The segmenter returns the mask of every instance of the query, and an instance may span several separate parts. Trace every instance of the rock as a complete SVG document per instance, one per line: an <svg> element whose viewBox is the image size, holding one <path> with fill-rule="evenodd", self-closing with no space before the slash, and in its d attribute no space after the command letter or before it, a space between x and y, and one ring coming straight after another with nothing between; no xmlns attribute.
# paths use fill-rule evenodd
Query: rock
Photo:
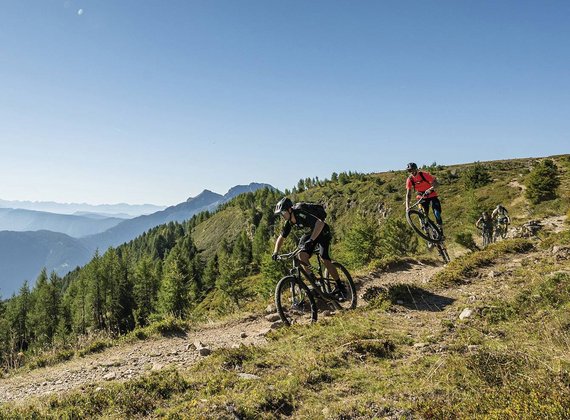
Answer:
<svg viewBox="0 0 570 420"><path fill-rule="evenodd" d="M188 344L186 347L186 351L196 350L195 346L192 344Z"/></svg>
<svg viewBox="0 0 570 420"><path fill-rule="evenodd" d="M107 381L113 380L117 378L117 376L115 372L111 372L103 376L103 379Z"/></svg>
<svg viewBox="0 0 570 420"><path fill-rule="evenodd" d="M458 318L462 320L468 318L471 316L472 316L473 312L471 309L467 308L465 308L461 313Z"/></svg>
<svg viewBox="0 0 570 420"><path fill-rule="evenodd" d="M478 350L479 346L477 345L468 345L467 348L469 352L473 352Z"/></svg>
<svg viewBox="0 0 570 420"><path fill-rule="evenodd" d="M253 380L258 380L262 378L258 376L253 374L244 373L240 373L237 375L240 379Z"/></svg>
<svg viewBox="0 0 570 420"><path fill-rule="evenodd" d="M256 335L259 336L264 336L268 334L271 330L271 328L266 328L261 330L260 330L258 334Z"/></svg>
<svg viewBox="0 0 570 420"><path fill-rule="evenodd" d="M270 314L276 312L276 308L275 305L271 304L267 306L265 311L266 311L267 314Z"/></svg>
<svg viewBox="0 0 570 420"><path fill-rule="evenodd" d="M326 317L327 317L331 316L331 312L330 310L326 310L322 312L322 315Z"/></svg>
<svg viewBox="0 0 570 420"><path fill-rule="evenodd" d="M490 271L488 274L489 279L490 278L494 278L496 277L496 273L494 271Z"/></svg>
<svg viewBox="0 0 570 420"><path fill-rule="evenodd" d="M272 329L276 329L280 328L284 325L282 321L277 321L273 323L272 323L270 327Z"/></svg>
<svg viewBox="0 0 570 420"><path fill-rule="evenodd" d="M163 369L164 366L162 364L158 363L154 363L151 368L150 370L154 371L158 371Z"/></svg>
<svg viewBox="0 0 570 420"><path fill-rule="evenodd" d="M429 345L428 343L420 342L421 343L416 343L412 346L415 348L423 348L428 346Z"/></svg>
<svg viewBox="0 0 570 420"><path fill-rule="evenodd" d="M270 322L274 322L280 320L280 318L279 314L275 313L273 313L266 316L265 315L265 319Z"/></svg>
<svg viewBox="0 0 570 420"><path fill-rule="evenodd" d="M193 343L193 345L196 350L201 350L199 349L205 347L203 343L201 341L197 340L196 339Z"/></svg>
<svg viewBox="0 0 570 420"><path fill-rule="evenodd" d="M174 356L179 354L178 349L177 351L176 349L171 351L170 350L169 355Z"/></svg>
<svg viewBox="0 0 570 420"><path fill-rule="evenodd" d="M207 356L211 354L212 353L211 349L210 349L206 347L203 347L198 350L200 356Z"/></svg>
<svg viewBox="0 0 570 420"><path fill-rule="evenodd" d="M98 387L94 390L97 392L99 392L103 390L103 388L102 387Z"/></svg>
<svg viewBox="0 0 570 420"><path fill-rule="evenodd" d="M64 381L58 380L54 383L57 385L60 385L64 383L62 382Z"/></svg>
<svg viewBox="0 0 570 420"><path fill-rule="evenodd" d="M241 332L240 337L243 339L247 338L248 336L246 332Z"/></svg>

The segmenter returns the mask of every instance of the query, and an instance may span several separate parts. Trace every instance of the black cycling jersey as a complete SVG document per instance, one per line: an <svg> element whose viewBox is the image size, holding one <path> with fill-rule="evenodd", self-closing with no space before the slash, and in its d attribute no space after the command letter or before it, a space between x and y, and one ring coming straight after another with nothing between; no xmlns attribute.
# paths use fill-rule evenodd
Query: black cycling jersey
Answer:
<svg viewBox="0 0 570 420"><path fill-rule="evenodd" d="M319 219L313 215L300 209L292 209L292 212L296 221L295 226L300 229L310 228L312 232L316 224ZM285 238L290 234L291 228L293 224L289 218L286 222L280 235ZM319 237L324 236L330 234L330 230L329 226L325 222L325 224L319 236Z"/></svg>

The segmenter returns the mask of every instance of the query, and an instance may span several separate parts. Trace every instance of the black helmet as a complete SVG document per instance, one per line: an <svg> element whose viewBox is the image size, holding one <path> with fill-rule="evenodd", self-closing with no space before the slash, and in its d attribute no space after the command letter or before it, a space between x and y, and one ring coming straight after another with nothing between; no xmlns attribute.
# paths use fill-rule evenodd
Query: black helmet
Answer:
<svg viewBox="0 0 570 420"><path fill-rule="evenodd" d="M276 205L275 207L274 214L280 214L282 211L287 210L293 207L293 204L291 200L287 197L283 197Z"/></svg>
<svg viewBox="0 0 570 420"><path fill-rule="evenodd" d="M418 169L417 164L412 162L411 162L407 164L407 171L414 171Z"/></svg>

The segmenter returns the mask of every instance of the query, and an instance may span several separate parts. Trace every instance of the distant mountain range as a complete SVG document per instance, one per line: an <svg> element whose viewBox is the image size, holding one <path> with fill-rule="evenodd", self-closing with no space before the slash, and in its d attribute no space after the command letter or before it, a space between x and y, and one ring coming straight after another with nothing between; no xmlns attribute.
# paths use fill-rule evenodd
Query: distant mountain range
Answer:
<svg viewBox="0 0 570 420"><path fill-rule="evenodd" d="M92 252L83 245L80 241L65 234L47 231L26 232L0 231L0 293L2 298L8 298L28 279L32 285L43 267L47 267L49 271L55 271L61 275L86 262L92 257Z"/></svg>
<svg viewBox="0 0 570 420"><path fill-rule="evenodd" d="M85 212L99 214L114 217L127 215L127 217L134 217L146 214L150 214L164 209L167 206L162 206L150 204L133 205L124 203L93 205L85 203L67 203L24 201L10 201L0 199L0 208L22 209L47 212L62 214L73 214L79 212Z"/></svg>
<svg viewBox="0 0 570 420"><path fill-rule="evenodd" d="M34 231L45 230L56 232L63 233L76 238L99 233L111 228L125 220L123 218L109 217L92 214L87 214L83 216L77 215L69 215L59 214L29 210L0 208L0 231L8 230L11 231Z"/></svg>
<svg viewBox="0 0 570 420"><path fill-rule="evenodd" d="M206 189L196 197L191 197L184 202L152 213L125 220L114 218L101 219L100 217L54 215L52 216L73 217L78 219L64 219L71 223L77 223L74 228L58 225L63 219L50 219L52 226L77 232L80 224L88 220L98 226L107 223L114 224L106 230L78 238L72 237L68 234L43 230L36 232L16 232L8 231L0 232L0 295L7 298L22 285L24 280L28 280L32 285L43 266L47 268L48 272L54 270L61 275L89 261L97 248L103 253L109 246L117 246L135 238L153 227L173 221L182 222L203 211L212 211L222 204L243 193L255 191L262 188L274 188L269 184L252 183L233 187L224 196ZM2 219L3 209L0 209L0 223ZM25 215L21 215L23 225L25 222Z"/></svg>

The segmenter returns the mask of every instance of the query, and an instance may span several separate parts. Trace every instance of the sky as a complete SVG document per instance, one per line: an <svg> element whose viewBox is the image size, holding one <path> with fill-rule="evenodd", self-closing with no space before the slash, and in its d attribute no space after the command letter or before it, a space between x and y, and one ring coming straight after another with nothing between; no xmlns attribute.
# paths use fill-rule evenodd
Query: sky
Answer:
<svg viewBox="0 0 570 420"><path fill-rule="evenodd" d="M282 189L293 187L301 177L326 178L340 171L376 172L404 168L407 162L447 164L570 153L570 1L480 0L310 0L3 0L0 21L0 199L69 202L176 205L206 188L223 194L233 185L264 181Z"/></svg>

